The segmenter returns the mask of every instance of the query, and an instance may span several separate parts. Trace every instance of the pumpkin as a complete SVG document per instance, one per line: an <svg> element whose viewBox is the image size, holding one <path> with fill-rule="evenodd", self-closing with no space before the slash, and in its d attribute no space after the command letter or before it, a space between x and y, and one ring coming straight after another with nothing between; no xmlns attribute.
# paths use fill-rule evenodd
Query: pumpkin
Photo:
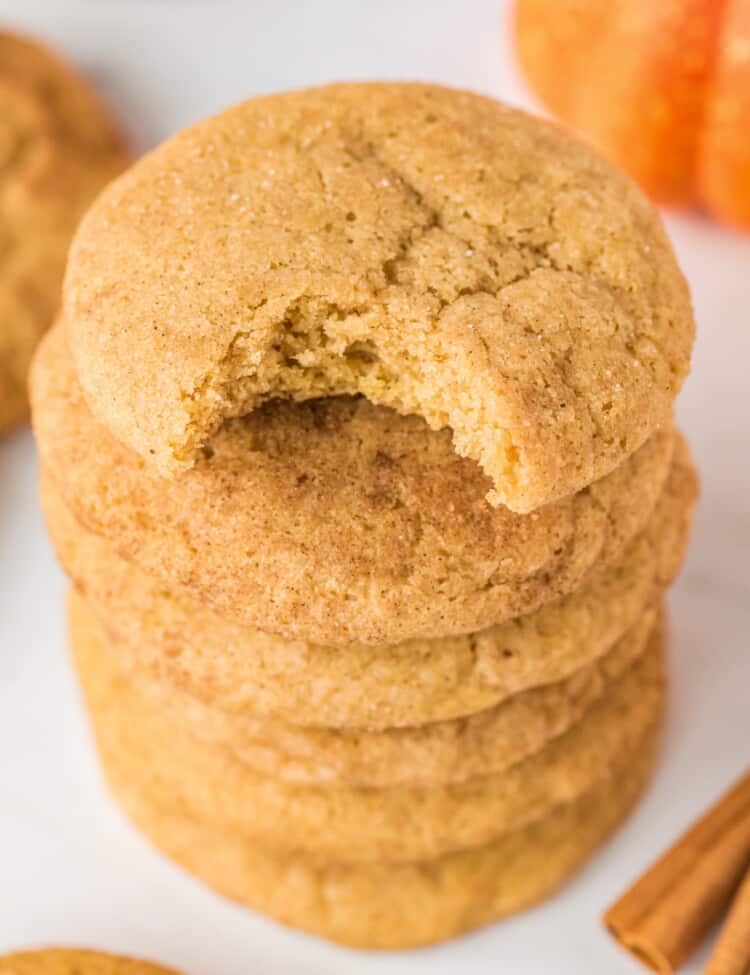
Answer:
<svg viewBox="0 0 750 975"><path fill-rule="evenodd" d="M607 155L635 178L654 199L670 205L700 205L727 221L750 229L750 0L517 0L514 25L520 64L533 89L550 110L571 127L592 140Z"/></svg>

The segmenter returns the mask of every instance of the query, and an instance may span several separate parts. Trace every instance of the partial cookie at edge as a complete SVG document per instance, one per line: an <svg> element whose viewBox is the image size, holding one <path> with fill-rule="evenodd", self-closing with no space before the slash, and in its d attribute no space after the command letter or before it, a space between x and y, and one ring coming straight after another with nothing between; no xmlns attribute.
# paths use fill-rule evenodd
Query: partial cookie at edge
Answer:
<svg viewBox="0 0 750 975"><path fill-rule="evenodd" d="M175 971L141 960L82 948L40 948L16 952L0 957L0 975L179 975Z"/></svg>
<svg viewBox="0 0 750 975"><path fill-rule="evenodd" d="M3 111L3 137L0 149L0 193L3 217L0 233L0 435L23 422L28 416L27 374L33 351L43 332L51 325L61 298L62 281L69 244L79 219L101 188L124 168L130 157L109 115L88 83L52 51L22 36L0 30L0 99Z"/></svg>

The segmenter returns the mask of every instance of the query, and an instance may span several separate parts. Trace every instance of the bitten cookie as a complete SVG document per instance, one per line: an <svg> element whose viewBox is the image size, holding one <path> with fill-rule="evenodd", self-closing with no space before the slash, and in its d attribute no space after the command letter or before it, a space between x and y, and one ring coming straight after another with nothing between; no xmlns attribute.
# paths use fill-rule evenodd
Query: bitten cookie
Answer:
<svg viewBox="0 0 750 975"><path fill-rule="evenodd" d="M455 455L448 431L432 432L421 419L371 405L366 399L335 398L298 404L277 401L225 426L192 469L166 480L94 419L84 400L63 330L56 327L39 348L32 377L34 425L43 463L68 507L85 528L109 539L117 552L172 588L182 588L230 620L292 638L333 645L397 643L415 637L441 637L476 631L527 612L579 586L591 569L613 563L629 540L646 524L667 479L674 447L672 428L657 433L610 475L571 496L524 517L486 502L488 480L475 463Z"/></svg>
<svg viewBox="0 0 750 975"><path fill-rule="evenodd" d="M451 428L456 451L479 462L488 476L488 498L523 513L572 493L609 473L671 418L672 402L688 371L694 326L687 288L654 208L622 174L557 128L477 94L421 84L352 84L257 98L186 130L146 157L100 199L77 234L66 283L65 316L81 380L95 416L165 475L193 465L224 419L243 415L272 397L308 398L360 392L376 403L424 417L433 429Z"/></svg>
<svg viewBox="0 0 750 975"><path fill-rule="evenodd" d="M84 949L68 948L46 948L14 953L0 957L0 975L178 975L171 970L143 961Z"/></svg>
<svg viewBox="0 0 750 975"><path fill-rule="evenodd" d="M122 675L100 629L79 596L71 596L71 638L74 661L82 686L105 772L134 780L159 806L174 807L223 831L239 834L264 848L284 852L307 852L345 862L411 862L489 843L505 831L517 829L543 816L556 805L573 801L603 776L626 768L661 712L664 696L662 629L655 626L647 652L584 715L581 721L540 751L499 774L452 786L427 788L401 786L384 790L294 785L252 771L225 748L196 739L183 724L172 719Z"/></svg>
<svg viewBox="0 0 750 975"><path fill-rule="evenodd" d="M697 489L697 478L684 442L678 438L671 472L647 525L612 566L591 574L580 588L532 613L474 634L407 642L394 646L325 646L280 638L230 623L191 599L168 589L116 554L108 541L82 528L62 501L50 477L42 476L41 498L48 529L63 566L115 644L123 666L154 674L155 679L222 711L248 720L248 729L264 721L274 729L268 736L287 752L289 764L308 755L316 740L326 741L326 775L362 776L375 759L396 778L403 767L417 766L421 775L456 775L465 770L464 735L495 738L494 710L511 695L567 679L580 691L580 679L572 676L615 645L674 578L685 552ZM288 724L352 730L335 733L299 735ZM439 768L427 759L424 742L440 737ZM481 712L485 715L463 723L449 720Z"/></svg>
<svg viewBox="0 0 750 975"><path fill-rule="evenodd" d="M271 854L233 834L217 831L173 808L161 808L143 792L141 785L112 767L107 774L114 795L133 822L157 848L220 893L291 926L355 948L403 950L442 941L526 908L555 892L588 858L632 809L648 783L661 724L657 721L646 736L632 761L614 776L606 776L573 803L557 808L524 830L507 833L489 845L422 863L396 866L387 864L345 865L308 856Z"/></svg>
<svg viewBox="0 0 750 975"><path fill-rule="evenodd" d="M67 250L78 220L99 190L125 167L129 157L108 113L84 80L68 65L47 49L23 37L0 31L0 324L0 434L23 421L28 413L27 374L34 348L43 332L51 325L59 303Z"/></svg>

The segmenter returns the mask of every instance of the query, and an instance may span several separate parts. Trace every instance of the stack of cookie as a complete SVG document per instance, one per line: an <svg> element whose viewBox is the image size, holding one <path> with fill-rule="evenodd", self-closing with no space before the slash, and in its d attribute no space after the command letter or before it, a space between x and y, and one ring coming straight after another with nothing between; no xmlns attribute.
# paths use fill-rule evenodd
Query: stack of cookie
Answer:
<svg viewBox="0 0 750 975"><path fill-rule="evenodd" d="M70 608L73 650L107 781L131 820L164 852L214 888L286 923L350 945L395 949L438 941L530 905L563 883L625 815L644 787L651 767L664 697L663 593L681 564L697 487L690 459L671 422L673 400L688 369L694 327L686 287L653 209L625 179L564 134L485 98L426 85L345 85L254 100L176 136L114 183L84 219L70 257L63 320L42 345L33 374L34 419L43 464L42 497L50 532L75 589Z"/></svg>

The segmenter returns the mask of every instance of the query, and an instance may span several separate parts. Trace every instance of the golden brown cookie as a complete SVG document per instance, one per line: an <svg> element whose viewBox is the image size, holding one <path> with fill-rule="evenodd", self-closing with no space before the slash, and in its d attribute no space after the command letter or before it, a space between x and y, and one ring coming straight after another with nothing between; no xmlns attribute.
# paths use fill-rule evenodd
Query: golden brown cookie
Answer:
<svg viewBox="0 0 750 975"><path fill-rule="evenodd" d="M188 817L180 810L160 808L143 791L140 784L123 776L120 769L108 769L111 790L133 822L157 848L220 893L295 928L357 948L382 949L411 948L442 941L520 911L550 895L573 874L620 823L643 792L651 772L659 729L658 723L652 727L631 762L614 776L606 776L571 804L557 808L525 829L505 834L486 847L447 855L429 862L396 866L387 864L343 865L308 856L272 854L230 833L217 831Z"/></svg>
<svg viewBox="0 0 750 975"><path fill-rule="evenodd" d="M121 556L134 561L169 588L182 588L233 621L283 635L332 645L394 643L407 639L471 632L530 611L579 585L592 568L611 564L648 519L668 475L674 443L671 429L658 433L610 475L574 495L523 517L485 501L488 482L475 463L455 456L448 432L432 433L418 416L404 417L362 399L336 398L297 405L279 401L225 425L195 467L170 480L155 474L136 453L122 446L86 407L62 329L56 328L39 349L32 378L35 431L43 462L68 507L87 529L108 538Z"/></svg>
<svg viewBox="0 0 750 975"><path fill-rule="evenodd" d="M611 648L671 581L682 562L698 485L685 444L680 438L667 483L644 531L632 541L614 566L592 574L579 590L549 603L531 615L465 636L410 641L391 647L329 647L282 639L228 622L192 600L167 590L133 565L119 558L106 540L82 529L62 502L50 478L43 475L41 497L48 528L64 567L116 645L124 667L131 665L215 708L246 718L273 720L274 733L264 735L283 747L290 766L310 755L316 735L298 737L289 724L353 729L351 734L325 734L326 774L360 776L375 761L397 777L402 766L418 765L424 775L461 775L465 736L471 728L487 741L497 728L493 712L506 698L534 687L570 679L578 698L582 683L572 675ZM440 771L426 759L425 739L441 738ZM467 724L450 720L481 711L487 712ZM382 736L358 734L360 730L389 730ZM417 725L432 724L426 734Z"/></svg>
<svg viewBox="0 0 750 975"><path fill-rule="evenodd" d="M44 948L14 953L0 957L0 975L177 975L173 971L147 962L85 949L69 948Z"/></svg>
<svg viewBox="0 0 750 975"><path fill-rule="evenodd" d="M458 453L480 462L489 479L489 499L524 513L579 490L609 473L671 418L673 400L687 374L694 330L688 291L655 210L623 175L557 128L484 97L430 84L344 84L254 99L180 133L145 158L104 195L85 221L72 248L64 311L81 380L95 416L163 474L190 467L225 418L241 416L276 395L299 399L361 393L376 403L423 416L434 430L450 427Z"/></svg>
<svg viewBox="0 0 750 975"><path fill-rule="evenodd" d="M585 714L581 721L540 751L498 775L479 778L454 786L427 788L401 786L383 790L289 784L255 772L234 757L229 749L197 740L185 726L164 712L119 671L114 655L106 648L101 630L79 596L71 596L71 622L73 655L94 729L104 769L137 782L158 805L177 808L223 831L238 833L266 848L288 852L307 851L348 862L410 862L488 843L502 833L538 819L555 805L575 800L604 774L626 767L662 710L664 694L662 630L656 626L647 651Z"/></svg>
<svg viewBox="0 0 750 975"><path fill-rule="evenodd" d="M445 786L499 773L533 754L574 725L644 653L657 616L657 608L652 605L606 654L565 680L513 696L496 706L466 718L423 726L373 732L300 727L296 725L227 714L165 684L136 665L128 670L128 678L151 706L201 740L222 745L256 772L290 783L376 788ZM106 643L120 668L124 647Z"/></svg>
<svg viewBox="0 0 750 975"><path fill-rule="evenodd" d="M53 52L26 38L0 30L0 434L23 421L28 414L27 373L34 349L42 333L50 326L59 304L62 280L69 243L79 219L100 189L126 166L128 155L107 111L84 80Z"/></svg>

